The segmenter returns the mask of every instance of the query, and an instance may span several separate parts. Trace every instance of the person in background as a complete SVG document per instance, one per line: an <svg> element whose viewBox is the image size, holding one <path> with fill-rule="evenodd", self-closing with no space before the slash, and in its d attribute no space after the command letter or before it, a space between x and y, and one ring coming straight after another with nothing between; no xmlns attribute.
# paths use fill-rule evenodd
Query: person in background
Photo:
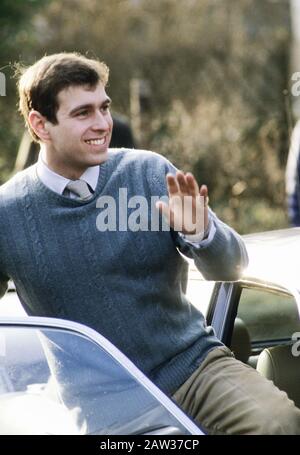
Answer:
<svg viewBox="0 0 300 455"><path fill-rule="evenodd" d="M293 130L291 140L286 169L285 179L286 187L287 200L288 214L289 220L292 226L300 226L300 120L298 120Z"/></svg>

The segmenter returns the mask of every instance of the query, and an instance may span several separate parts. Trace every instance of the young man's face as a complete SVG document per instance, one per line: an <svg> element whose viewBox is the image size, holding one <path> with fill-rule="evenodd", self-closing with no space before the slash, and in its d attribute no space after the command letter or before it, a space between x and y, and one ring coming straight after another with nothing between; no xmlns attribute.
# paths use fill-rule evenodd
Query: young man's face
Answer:
<svg viewBox="0 0 300 455"><path fill-rule="evenodd" d="M113 123L109 109L110 103L110 99L107 95L103 84L99 83L95 88L91 88L84 86L71 86L59 92L58 97L59 108L57 112L57 126L47 121L46 125L50 139L46 142L47 160L49 166L56 172L68 178L73 179L79 178L80 176L88 167L98 165L107 160L107 151L111 138Z"/></svg>

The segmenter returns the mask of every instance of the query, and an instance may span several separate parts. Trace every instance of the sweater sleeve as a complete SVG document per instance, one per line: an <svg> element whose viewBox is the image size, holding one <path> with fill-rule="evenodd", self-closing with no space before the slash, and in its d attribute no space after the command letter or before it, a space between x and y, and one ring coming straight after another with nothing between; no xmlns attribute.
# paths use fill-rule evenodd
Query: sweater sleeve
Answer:
<svg viewBox="0 0 300 455"><path fill-rule="evenodd" d="M209 215L215 227L216 231L212 240L206 246L194 245L186 241L176 232L172 231L172 236L176 245L180 252L190 258L194 259L196 266L202 274L206 280L221 281L234 281L240 278L243 270L248 265L248 257L246 248L242 239L234 230L220 220L213 211L209 208ZM153 166L153 179L162 186L160 189L161 193L167 195L166 174L169 173L175 174L177 170L175 166L163 157L161 157L164 163L163 165L164 171L160 173L158 167L154 173L155 166Z"/></svg>
<svg viewBox="0 0 300 455"><path fill-rule="evenodd" d="M207 280L222 281L234 281L240 278L243 270L248 265L248 257L245 245L242 239L234 230L224 223L210 210L210 215L215 226L216 230L214 237L210 243L206 247L192 245L190 242L185 242L176 232L175 239L176 245L181 253L193 259L198 269Z"/></svg>

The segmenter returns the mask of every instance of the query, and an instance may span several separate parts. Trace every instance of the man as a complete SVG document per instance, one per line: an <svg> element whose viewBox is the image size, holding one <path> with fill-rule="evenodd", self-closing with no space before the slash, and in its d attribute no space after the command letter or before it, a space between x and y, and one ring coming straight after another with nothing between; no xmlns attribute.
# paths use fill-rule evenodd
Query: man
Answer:
<svg viewBox="0 0 300 455"><path fill-rule="evenodd" d="M19 80L20 107L33 138L41 143L41 151L38 163L17 175L0 189L0 280L3 292L9 276L13 279L25 309L32 315L61 317L78 321L96 329L114 343L148 376L166 393L171 396L211 434L297 433L300 426L300 413L284 394L250 368L235 360L230 352L215 336L212 328L207 327L201 313L191 306L183 293L186 265L178 250L192 258L206 278L216 280L236 280L247 263L247 255L242 241L234 231L220 221L207 206L208 191L204 184L199 188L192 174L177 171L169 161L156 153L127 150L108 150L113 125L110 113L110 100L105 91L109 69L103 64L79 55L63 53L45 57L26 70ZM172 228L166 229L166 224L153 222L159 209ZM201 198L205 199L203 220L198 215ZM280 406L280 413L274 417L273 409Z"/></svg>
<svg viewBox="0 0 300 455"><path fill-rule="evenodd" d="M14 168L14 172L20 171L33 164L37 161L39 155L40 147L38 142L34 141L28 130L26 129L22 137L16 159ZM129 148L135 148L135 143L132 131L126 119L118 114L112 114L113 122L113 129L110 144L110 148L118 148L122 147Z"/></svg>

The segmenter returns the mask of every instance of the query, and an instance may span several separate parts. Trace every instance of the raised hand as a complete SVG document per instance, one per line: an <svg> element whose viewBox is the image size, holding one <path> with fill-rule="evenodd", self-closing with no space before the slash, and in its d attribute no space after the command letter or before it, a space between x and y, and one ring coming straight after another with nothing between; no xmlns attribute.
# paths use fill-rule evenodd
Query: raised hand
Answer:
<svg viewBox="0 0 300 455"><path fill-rule="evenodd" d="M166 178L169 196L169 205L161 201L156 203L156 206L161 212L171 227L175 230L187 235L203 233L208 226L208 190L206 185L202 185L200 189L192 173L189 172L185 174L181 171L177 171L176 175L171 174L167 174Z"/></svg>

